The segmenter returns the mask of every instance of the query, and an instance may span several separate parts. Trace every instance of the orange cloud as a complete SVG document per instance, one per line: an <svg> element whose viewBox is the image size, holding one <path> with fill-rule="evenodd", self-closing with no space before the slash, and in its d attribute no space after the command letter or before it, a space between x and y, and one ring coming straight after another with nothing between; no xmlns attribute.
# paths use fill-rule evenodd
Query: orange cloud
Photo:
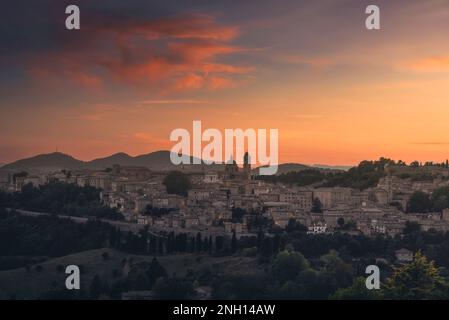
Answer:
<svg viewBox="0 0 449 320"><path fill-rule="evenodd" d="M108 32L114 34L119 34L125 37L131 34L138 34L143 36L148 40L155 40L166 37L181 39L202 39L224 41L229 41L236 38L240 33L238 26L222 26L218 25L213 17L205 14L181 14L176 16L161 18L150 21L128 20L120 22L119 27L116 26L115 21L111 21L107 24L95 24L89 29L94 32Z"/></svg>
<svg viewBox="0 0 449 320"><path fill-rule="evenodd" d="M248 73L254 70L254 68L250 67L242 67L230 65L213 63L208 63L203 66L203 71L206 76L210 74L211 73L216 73L237 74L243 74Z"/></svg>
<svg viewBox="0 0 449 320"><path fill-rule="evenodd" d="M237 84L238 83L228 78L222 77L211 77L209 80L209 88L216 90L219 89L231 88L236 86Z"/></svg>
<svg viewBox="0 0 449 320"><path fill-rule="evenodd" d="M227 64L218 62L221 56L244 52L246 49L235 46L229 43L239 35L239 28L235 26L223 26L218 24L213 17L204 15L182 15L149 21L126 20L115 23L111 21L102 24L92 22L83 29L83 41L76 50L72 50L75 43L61 43L61 50L42 56L38 56L29 62L30 74L40 82L43 80L48 82L48 78L64 79L89 88L98 88L108 81L112 81L152 90L153 93L166 94L173 91L230 88L232 83L237 83L233 78L253 71L252 67ZM39 72L31 71L37 68Z"/></svg>
<svg viewBox="0 0 449 320"><path fill-rule="evenodd" d="M202 76L194 74L189 74L177 80L176 84L175 86L176 90L186 90L199 89L203 87L204 83L204 79Z"/></svg>
<svg viewBox="0 0 449 320"><path fill-rule="evenodd" d="M429 57L416 60L407 62L402 65L406 68L414 71L425 72L445 72L449 71L449 56L437 56L433 57Z"/></svg>

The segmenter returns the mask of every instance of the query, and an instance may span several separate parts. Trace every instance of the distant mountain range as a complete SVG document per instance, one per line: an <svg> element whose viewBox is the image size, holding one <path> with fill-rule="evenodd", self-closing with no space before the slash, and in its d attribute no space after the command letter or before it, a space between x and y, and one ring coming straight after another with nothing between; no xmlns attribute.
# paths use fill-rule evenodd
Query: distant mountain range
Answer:
<svg viewBox="0 0 449 320"><path fill-rule="evenodd" d="M1 170L28 170L32 169L45 171L67 169L67 170L86 169L99 170L112 167L115 164L126 166L139 166L146 167L152 170L159 171L173 170L178 167L171 163L169 151L158 151L147 154L140 155L133 157L125 153L117 153L107 157L95 159L91 161L84 161L76 159L69 155L63 153L57 152L47 154L43 154L28 158L19 160L3 166ZM194 158L190 157L190 161ZM184 157L189 158L189 156Z"/></svg>
<svg viewBox="0 0 449 320"><path fill-rule="evenodd" d="M306 165L295 163L283 163L285 164L280 164L278 168L278 174L280 174L290 172L295 172L302 171L308 169L315 169L320 170L318 169L331 170L341 170L345 171L349 170L352 166L340 166L322 165L320 164Z"/></svg>
<svg viewBox="0 0 449 320"><path fill-rule="evenodd" d="M311 169L311 167L306 165L294 163L286 163L284 164L279 164L278 167L276 175L287 173L290 172L296 172L303 171L309 169Z"/></svg>
<svg viewBox="0 0 449 320"><path fill-rule="evenodd" d="M345 171L349 170L350 166L340 166L318 165L307 165L295 163L282 163L284 164L279 164L278 167L276 175L285 174L285 173L294 172L298 172L310 169L314 169L320 171L327 171L332 170ZM254 168L256 169L253 169L254 173L258 172L258 168Z"/></svg>
<svg viewBox="0 0 449 320"><path fill-rule="evenodd" d="M335 166L329 165L317 164L313 164L312 167L317 168L333 170L341 170L346 171L353 167L354 166Z"/></svg>
<svg viewBox="0 0 449 320"><path fill-rule="evenodd" d="M3 165L2 169L20 170L29 169L42 169L46 168L51 169L51 168L58 169L71 169L82 168L85 163L70 156L62 153L54 152L56 153L44 154L38 155L33 157L22 159L9 164Z"/></svg>
<svg viewBox="0 0 449 320"><path fill-rule="evenodd" d="M90 161L83 161L66 154L58 152L43 154L32 157L19 160L9 164L3 165L2 170L33 170L48 171L65 169L70 170L84 169L99 170L110 168L115 164L126 166L139 166L146 167L151 170L158 171L166 171L180 169L180 167L173 164L170 159L170 151L163 150L137 156L133 157L125 153L117 153L107 157L95 159ZM301 171L312 168L323 169L346 170L350 167L338 167L322 165L316 165L310 166L294 163L285 163L278 166L278 174L295 171ZM186 170L192 170L201 169L203 165L193 165L184 166ZM222 170L224 165L203 166L211 170ZM185 156L188 159L193 163L193 157Z"/></svg>

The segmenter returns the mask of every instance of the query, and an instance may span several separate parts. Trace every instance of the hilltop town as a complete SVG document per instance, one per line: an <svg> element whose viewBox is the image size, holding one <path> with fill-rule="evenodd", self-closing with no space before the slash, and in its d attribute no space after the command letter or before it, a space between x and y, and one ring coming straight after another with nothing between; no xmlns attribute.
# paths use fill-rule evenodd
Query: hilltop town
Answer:
<svg viewBox="0 0 449 320"><path fill-rule="evenodd" d="M381 234L394 236L403 232L407 221L417 223L423 231L434 229L440 231L449 231L449 209L443 206L437 210L427 210L419 212L409 210L411 197L418 192L430 195L437 189L449 186L449 169L447 164L421 164L387 163L381 167L382 173L374 185L364 189L341 186L329 186L313 183L307 185L265 180L257 176L257 171L252 169L246 158L241 168L234 162L212 167L198 165L194 167L180 166L176 169L189 180L189 186L184 193L167 192L166 177L173 171L153 170L143 166L128 166L115 164L106 169L57 170L49 172L30 171L26 172L5 171L0 178L0 188L9 192L20 191L26 185L41 186L53 180L81 186L91 186L101 190L100 197L101 203L120 212L128 223L145 226L155 231L177 231L195 234L199 232L210 234L234 234L238 237L255 235L260 227L283 229L296 222L306 226L311 234L341 232L371 236Z"/></svg>

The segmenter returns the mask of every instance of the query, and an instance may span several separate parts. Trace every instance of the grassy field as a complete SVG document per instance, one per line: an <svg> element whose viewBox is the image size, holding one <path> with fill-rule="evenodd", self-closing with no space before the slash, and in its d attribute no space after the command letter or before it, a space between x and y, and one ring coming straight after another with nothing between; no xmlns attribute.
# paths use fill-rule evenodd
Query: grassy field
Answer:
<svg viewBox="0 0 449 320"><path fill-rule="evenodd" d="M88 289L93 278L97 274L111 283L114 271L126 272L130 265L145 261L150 263L154 256L129 255L115 250L108 248L86 251L46 261L32 266L28 269L20 268L0 272L0 299L32 299L40 296L50 290L65 289L65 267L72 264L82 267L81 278L81 288ZM207 255L189 254L177 254L175 255L157 256L158 261L163 265L169 275L183 276L189 269L195 272L205 267L213 267L231 273L243 273L247 270L255 270L259 268L255 258L235 256L227 257L212 257ZM126 258L129 262L125 267L122 261ZM108 258L102 257L106 251Z"/></svg>

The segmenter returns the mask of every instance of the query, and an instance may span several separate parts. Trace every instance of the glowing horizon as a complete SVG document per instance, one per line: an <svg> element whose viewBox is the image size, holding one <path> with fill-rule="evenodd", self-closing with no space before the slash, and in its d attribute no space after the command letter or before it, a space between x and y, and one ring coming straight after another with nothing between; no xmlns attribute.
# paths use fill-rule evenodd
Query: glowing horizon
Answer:
<svg viewBox="0 0 449 320"><path fill-rule="evenodd" d="M449 32L449 5L444 1L423 2L418 0L374 1L381 9L381 31L369 31L364 28L364 9L371 1L306 0L261 2L250 0L237 6L225 1L202 3L186 1L162 4L157 1L131 0L124 8L118 0L109 0L107 6L84 0L78 1L81 11L81 31L64 30L64 7L70 2L62 0L55 5L48 0L39 0L43 5L28 12L21 9L27 2L17 1L5 4L10 14L3 19L11 27L0 29L0 39L5 45L0 51L0 163L9 163L19 159L57 150L86 161L120 152L134 155L170 149L169 133L176 128L191 128L192 120L201 120L207 128L277 128L279 132L279 163L294 163L354 166L363 160L375 160L382 156L396 160L444 162L449 156L449 107L449 44L446 40Z"/></svg>

